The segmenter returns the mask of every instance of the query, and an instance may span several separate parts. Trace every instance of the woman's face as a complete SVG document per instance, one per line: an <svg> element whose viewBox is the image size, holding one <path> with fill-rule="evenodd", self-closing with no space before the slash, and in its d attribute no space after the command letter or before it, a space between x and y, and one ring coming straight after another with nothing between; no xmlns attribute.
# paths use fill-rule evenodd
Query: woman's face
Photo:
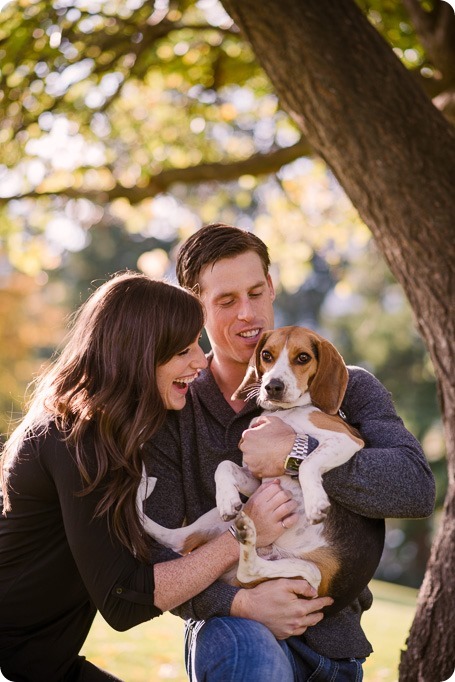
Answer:
<svg viewBox="0 0 455 682"><path fill-rule="evenodd" d="M190 383L197 377L199 370L207 367L207 361L203 351L199 345L199 337L193 342L187 348L175 355L166 363L157 367L156 374L157 386L164 403L166 409L180 410L185 406L189 383Z"/></svg>

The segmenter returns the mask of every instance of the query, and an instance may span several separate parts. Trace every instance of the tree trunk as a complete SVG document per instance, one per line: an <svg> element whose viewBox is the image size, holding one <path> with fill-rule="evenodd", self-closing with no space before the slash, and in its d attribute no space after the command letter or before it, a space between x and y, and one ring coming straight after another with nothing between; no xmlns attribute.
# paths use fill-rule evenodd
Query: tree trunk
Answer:
<svg viewBox="0 0 455 682"><path fill-rule="evenodd" d="M455 622L450 613L453 597L455 498L455 428L454 275L455 255L454 224L455 208L455 132L433 105L352 0L223 0L223 4L251 44L259 61L269 76L282 103L302 130L310 143L329 165L374 236L396 278L402 285L414 311L416 321L432 359L437 377L446 436L449 479L449 490L439 533L434 543L414 622L400 668L400 680L436 682L447 679L455 669Z"/></svg>
<svg viewBox="0 0 455 682"><path fill-rule="evenodd" d="M455 602L455 584L453 572L453 555L455 543L455 499L453 483L449 488L445 504L444 515L434 542L425 577L420 591L418 606L408 641L408 650L401 653L400 674L400 681L411 682L440 682L449 678L454 672L455 632L453 625L453 609Z"/></svg>

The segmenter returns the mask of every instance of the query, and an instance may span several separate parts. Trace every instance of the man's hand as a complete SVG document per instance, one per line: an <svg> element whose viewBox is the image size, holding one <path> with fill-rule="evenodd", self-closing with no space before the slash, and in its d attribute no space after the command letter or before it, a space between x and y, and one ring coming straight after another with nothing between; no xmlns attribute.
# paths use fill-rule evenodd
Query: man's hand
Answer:
<svg viewBox="0 0 455 682"><path fill-rule="evenodd" d="M323 616L321 609L332 604L333 600L329 597L316 597L316 592L305 579L279 579L264 582L251 589L241 589L236 595L232 603L230 615L252 619L257 621L268 627L277 639L285 639L289 637L303 634L309 626L313 626L322 620Z"/></svg>
<svg viewBox="0 0 455 682"><path fill-rule="evenodd" d="M284 475L284 462L294 443L296 434L292 428L277 417L259 417L253 426L243 432L239 447L243 454L243 461L253 475L260 479Z"/></svg>
<svg viewBox="0 0 455 682"><path fill-rule="evenodd" d="M257 537L256 543L257 547L264 547L276 541L285 531L293 526L298 521L297 504L290 492L281 488L280 483L276 480L261 485L249 499L243 509L253 521L255 525Z"/></svg>

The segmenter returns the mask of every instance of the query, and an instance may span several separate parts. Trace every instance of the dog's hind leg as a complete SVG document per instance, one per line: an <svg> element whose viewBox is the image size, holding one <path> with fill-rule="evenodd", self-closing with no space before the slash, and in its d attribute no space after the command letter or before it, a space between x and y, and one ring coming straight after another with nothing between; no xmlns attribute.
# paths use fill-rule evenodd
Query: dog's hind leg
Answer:
<svg viewBox="0 0 455 682"><path fill-rule="evenodd" d="M139 519L147 533L161 544L180 554L186 554L201 545L216 537L227 530L230 524L222 520L216 508L209 511L192 524L179 528L166 528L153 521L143 512L143 504L153 491L157 479L153 477L147 477L144 465L142 476L136 496L136 507Z"/></svg>
<svg viewBox="0 0 455 682"><path fill-rule="evenodd" d="M222 521L216 508L214 508L189 525L178 528L166 528L158 524L144 514L140 517L145 531L161 544L180 554L186 554L201 545L216 537L226 531L229 527L231 523Z"/></svg>
<svg viewBox="0 0 455 682"><path fill-rule="evenodd" d="M256 549L256 531L253 521L242 511L235 521L236 534L241 546L239 565L237 573L237 579L243 585L248 587L264 580L278 578L305 578L313 588L317 590L321 581L321 574L317 566L313 562L295 558L285 558L273 560L266 560L258 556Z"/></svg>

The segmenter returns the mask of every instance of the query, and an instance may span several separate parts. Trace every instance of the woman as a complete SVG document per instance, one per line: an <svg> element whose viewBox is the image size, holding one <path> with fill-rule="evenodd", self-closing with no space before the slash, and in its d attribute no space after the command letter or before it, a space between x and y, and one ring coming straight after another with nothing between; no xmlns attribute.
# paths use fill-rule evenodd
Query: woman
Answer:
<svg viewBox="0 0 455 682"><path fill-rule="evenodd" d="M203 322L203 311L197 297L178 287L131 272L117 275L97 289L79 311L64 350L39 378L26 416L6 444L2 458L3 514L0 518L0 670L9 679L33 682L116 680L78 655L97 610L114 629L124 630L152 618L196 595L238 560L238 544L229 532L184 557L152 566L148 561L150 540L143 534L134 503L142 469L142 445L153 436L164 420L166 409L183 409L188 384L207 363L198 341ZM262 490L247 503L258 527L260 544L269 544L282 532L281 519L295 511L286 495L276 484Z"/></svg>

